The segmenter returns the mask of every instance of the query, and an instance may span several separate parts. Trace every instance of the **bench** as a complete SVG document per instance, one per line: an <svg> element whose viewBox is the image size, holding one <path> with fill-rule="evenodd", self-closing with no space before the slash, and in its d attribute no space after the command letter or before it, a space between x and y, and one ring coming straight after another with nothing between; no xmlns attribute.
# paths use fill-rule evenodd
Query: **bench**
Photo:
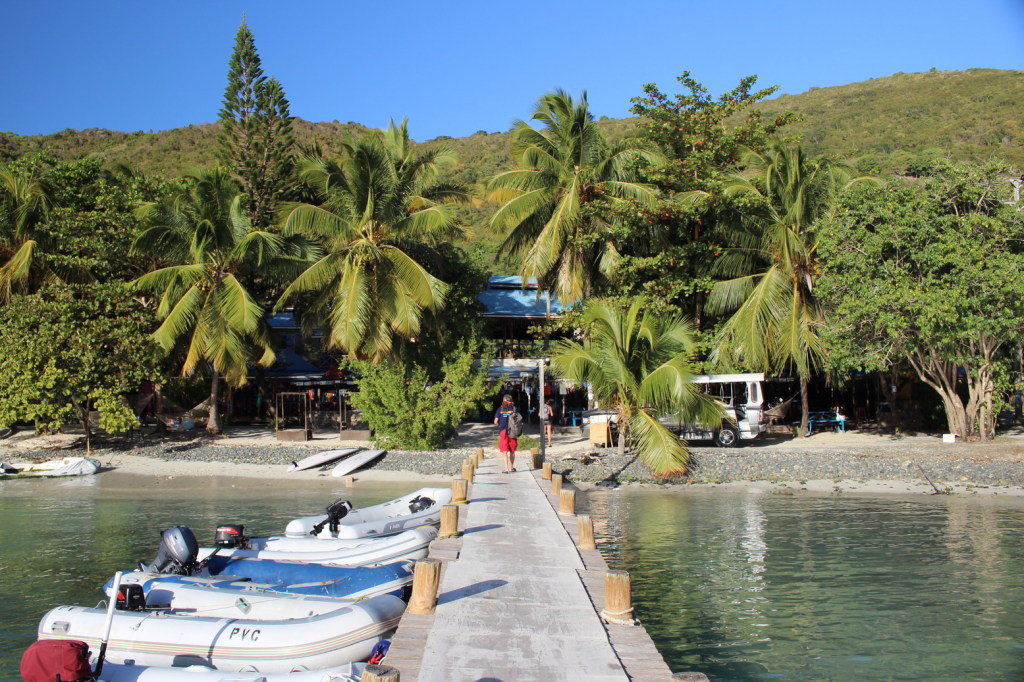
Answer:
<svg viewBox="0 0 1024 682"><path fill-rule="evenodd" d="M846 420L845 416L840 416L834 409L833 411L813 412L808 413L808 436L813 433L816 425L821 426L834 426L837 432L845 432L845 426Z"/></svg>

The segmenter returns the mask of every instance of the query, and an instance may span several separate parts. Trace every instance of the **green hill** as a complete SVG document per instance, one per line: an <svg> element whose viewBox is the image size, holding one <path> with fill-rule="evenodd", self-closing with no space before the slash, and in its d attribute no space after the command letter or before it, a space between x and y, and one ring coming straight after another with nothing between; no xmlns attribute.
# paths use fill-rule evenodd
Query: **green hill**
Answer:
<svg viewBox="0 0 1024 682"><path fill-rule="evenodd" d="M1024 106L1024 71L972 69L967 71L938 71L896 75L837 87L815 88L798 95L782 95L757 106L767 112L792 111L802 115L802 121L787 128L789 135L798 135L806 148L814 154L834 154L853 160L869 172L898 171L920 159L935 155L978 162L993 158L1003 159L1019 170L1024 168L1024 123L1020 114Z"/></svg>
<svg viewBox="0 0 1024 682"><path fill-rule="evenodd" d="M786 128L788 136L797 136L812 154L835 154L851 160L871 172L899 171L930 156L948 156L961 160L981 161L993 157L1004 159L1018 169L1024 169L1024 124L1019 113L1024 107L1024 71L973 69L966 71L902 74L841 86L813 89L798 95L784 94L757 106L767 112L789 110L800 114L803 120ZM0 162L45 150L59 159L68 160L97 154L111 162L124 162L150 173L174 175L191 168L214 164L216 124L200 124L164 131L127 133L100 129L68 130L49 135L27 136L0 133ZM441 138L459 153L459 163L455 171L458 179L474 185L510 164L507 133L479 132L466 138ZM305 145L317 141L327 150L333 149L345 136L367 130L357 123L295 121L296 138ZM601 122L613 137L625 136L632 130L632 119L607 119Z"/></svg>

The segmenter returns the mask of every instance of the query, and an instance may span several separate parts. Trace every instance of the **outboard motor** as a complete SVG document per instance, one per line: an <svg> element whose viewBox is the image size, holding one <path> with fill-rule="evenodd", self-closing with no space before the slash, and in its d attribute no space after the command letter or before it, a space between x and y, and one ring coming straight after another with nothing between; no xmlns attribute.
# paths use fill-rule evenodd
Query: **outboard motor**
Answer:
<svg viewBox="0 0 1024 682"><path fill-rule="evenodd" d="M187 526L176 526L161 532L161 546L153 563L148 565L140 564L141 569L148 572L189 575L195 570L199 547L193 532Z"/></svg>
<svg viewBox="0 0 1024 682"><path fill-rule="evenodd" d="M408 505L411 513L417 513L430 507L436 502L432 499L425 496L417 496L410 501Z"/></svg>
<svg viewBox="0 0 1024 682"><path fill-rule="evenodd" d="M348 500L337 500L326 508L327 518L312 527L311 535L318 535L327 524L332 533L337 533L339 529L341 519L345 517L354 507Z"/></svg>
<svg viewBox="0 0 1024 682"><path fill-rule="evenodd" d="M116 597L115 607L117 610L138 611L146 610L146 600L144 590L140 584L120 584Z"/></svg>
<svg viewBox="0 0 1024 682"><path fill-rule="evenodd" d="M231 549L235 548L244 549L247 547L249 538L244 535L244 525L234 524L223 524L217 527L215 537L215 546L219 548L227 548Z"/></svg>

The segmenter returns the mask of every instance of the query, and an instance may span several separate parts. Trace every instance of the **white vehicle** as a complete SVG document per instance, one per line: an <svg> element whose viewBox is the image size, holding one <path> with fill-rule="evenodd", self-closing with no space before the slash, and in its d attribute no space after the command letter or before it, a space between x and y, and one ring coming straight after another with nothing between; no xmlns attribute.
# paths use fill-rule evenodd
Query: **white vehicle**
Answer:
<svg viewBox="0 0 1024 682"><path fill-rule="evenodd" d="M741 374L699 375L693 377L692 383L699 385L702 392L718 398L723 404L726 417L718 430L708 430L689 424L684 424L672 416L660 418L661 422L685 440L713 440L719 447L736 447L740 440L754 439L766 430L764 415L764 384L765 378L763 373L743 373Z"/></svg>

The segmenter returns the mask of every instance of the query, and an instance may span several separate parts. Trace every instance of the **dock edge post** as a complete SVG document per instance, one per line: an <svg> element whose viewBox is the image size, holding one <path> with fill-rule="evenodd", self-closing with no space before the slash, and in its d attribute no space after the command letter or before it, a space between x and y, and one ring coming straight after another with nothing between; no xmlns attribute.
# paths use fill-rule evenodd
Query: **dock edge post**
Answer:
<svg viewBox="0 0 1024 682"><path fill-rule="evenodd" d="M441 562L433 559L415 561L412 594L408 603L407 612L413 614L429 615L434 613L437 600L437 594L440 580Z"/></svg>
<svg viewBox="0 0 1024 682"><path fill-rule="evenodd" d="M589 515L580 515L577 517L578 521L579 539L578 548L586 550L596 550L596 543L594 533L594 527L592 519Z"/></svg>
<svg viewBox="0 0 1024 682"><path fill-rule="evenodd" d="M546 480L550 480L552 475L552 467L550 462L544 461L542 467L542 478Z"/></svg>
<svg viewBox="0 0 1024 682"><path fill-rule="evenodd" d="M367 664L360 678L361 682L400 682L400 673L398 669L385 664Z"/></svg>
<svg viewBox="0 0 1024 682"><path fill-rule="evenodd" d="M570 490L564 489L560 491L560 503L559 512L563 514L570 515L575 514L575 490Z"/></svg>
<svg viewBox="0 0 1024 682"><path fill-rule="evenodd" d="M605 605L600 614L603 621L612 625L636 625L637 621L633 617L633 608L631 602L631 580L630 575L627 571L611 570L605 573Z"/></svg>
<svg viewBox="0 0 1024 682"><path fill-rule="evenodd" d="M439 538L445 538L456 537L459 535L458 528L459 506L454 504L442 505L441 513Z"/></svg>
<svg viewBox="0 0 1024 682"><path fill-rule="evenodd" d="M551 479L551 487L550 491L552 495L560 495L562 488L562 481L563 477L562 474L552 474Z"/></svg>
<svg viewBox="0 0 1024 682"><path fill-rule="evenodd" d="M452 480L452 504L467 504L468 481L463 478L457 478Z"/></svg>

